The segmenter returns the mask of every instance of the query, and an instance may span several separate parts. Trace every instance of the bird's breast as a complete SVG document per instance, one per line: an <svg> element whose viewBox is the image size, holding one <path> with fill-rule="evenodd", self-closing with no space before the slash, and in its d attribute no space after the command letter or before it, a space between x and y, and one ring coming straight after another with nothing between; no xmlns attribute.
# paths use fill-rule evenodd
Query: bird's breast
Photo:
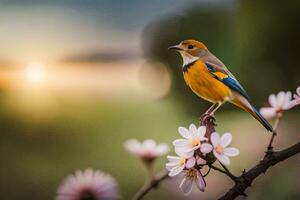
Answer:
<svg viewBox="0 0 300 200"><path fill-rule="evenodd" d="M214 78L208 70L204 62L200 59L188 65L183 66L183 71L184 79L186 83L191 89L193 92L202 98L206 100L214 103L217 102L223 102L227 100L231 96L231 92L229 88L224 84L220 81Z"/></svg>

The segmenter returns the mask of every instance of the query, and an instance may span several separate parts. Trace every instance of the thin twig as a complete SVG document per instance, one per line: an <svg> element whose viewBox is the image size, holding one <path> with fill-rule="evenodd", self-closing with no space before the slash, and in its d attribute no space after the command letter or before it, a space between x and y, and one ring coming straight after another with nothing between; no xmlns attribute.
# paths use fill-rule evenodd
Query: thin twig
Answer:
<svg viewBox="0 0 300 200"><path fill-rule="evenodd" d="M133 199L134 200L139 200L143 198L147 193L158 186L161 182L167 178L168 178L168 172L165 170L163 170L160 174L155 177L150 181L143 186L137 193Z"/></svg>
<svg viewBox="0 0 300 200"><path fill-rule="evenodd" d="M229 176L226 171L222 170L222 169L217 167L213 165L209 165L209 167L224 174L228 176Z"/></svg>
<svg viewBox="0 0 300 200"><path fill-rule="evenodd" d="M235 182L237 178L237 177L230 172L226 167L224 168L224 167L221 163L222 166L225 170L223 170L220 168L213 165L210 165L208 166L215 170L220 172L226 175L230 178Z"/></svg>
<svg viewBox="0 0 300 200"><path fill-rule="evenodd" d="M229 171L229 170L226 166L219 162L220 164L231 178L234 180L236 180L237 177Z"/></svg>
<svg viewBox="0 0 300 200"><path fill-rule="evenodd" d="M273 153L273 145L274 139L277 134L277 130L279 126L280 120L282 116L282 113L280 112L276 114L276 117L274 125L272 134L267 150L267 154Z"/></svg>

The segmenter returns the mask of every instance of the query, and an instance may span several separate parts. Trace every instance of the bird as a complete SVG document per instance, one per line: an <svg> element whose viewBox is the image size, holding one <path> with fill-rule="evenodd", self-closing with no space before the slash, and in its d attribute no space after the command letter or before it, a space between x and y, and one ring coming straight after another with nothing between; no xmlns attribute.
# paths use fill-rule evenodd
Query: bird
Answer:
<svg viewBox="0 0 300 200"><path fill-rule="evenodd" d="M183 60L182 71L185 82L194 93L201 98L212 103L212 105L205 113L206 115L213 116L216 110L225 103L229 102L249 113L265 127L268 131L273 132L273 128L270 124L249 101L249 97L245 90L235 77L219 59L208 50L204 43L193 39L188 39L180 42L179 44L169 47L170 50L175 50L179 52Z"/></svg>

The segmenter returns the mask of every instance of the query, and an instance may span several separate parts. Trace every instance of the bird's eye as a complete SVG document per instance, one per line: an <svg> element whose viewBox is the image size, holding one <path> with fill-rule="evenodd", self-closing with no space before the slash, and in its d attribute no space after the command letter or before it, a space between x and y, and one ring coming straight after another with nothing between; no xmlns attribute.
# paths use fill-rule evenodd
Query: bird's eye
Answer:
<svg viewBox="0 0 300 200"><path fill-rule="evenodd" d="M195 47L192 45L188 45L188 49L193 49Z"/></svg>

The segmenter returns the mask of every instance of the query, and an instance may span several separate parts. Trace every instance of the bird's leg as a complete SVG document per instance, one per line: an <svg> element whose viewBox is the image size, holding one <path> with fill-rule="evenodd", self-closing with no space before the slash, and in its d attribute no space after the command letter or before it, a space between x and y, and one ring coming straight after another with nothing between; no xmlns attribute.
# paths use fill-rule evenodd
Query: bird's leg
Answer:
<svg viewBox="0 0 300 200"><path fill-rule="evenodd" d="M222 104L223 103L215 103L217 104L211 112L210 114L213 116L216 110L217 111L219 109Z"/></svg>
<svg viewBox="0 0 300 200"><path fill-rule="evenodd" d="M203 121L208 120L212 122L213 124L215 121L215 120L213 116L215 111L222 105L219 103L214 103L205 113L201 115L200 120Z"/></svg>
<svg viewBox="0 0 300 200"><path fill-rule="evenodd" d="M218 107L218 103L215 103L210 107L209 108L204 114L204 115L209 114L209 116L212 112L212 110L213 112L215 108Z"/></svg>

